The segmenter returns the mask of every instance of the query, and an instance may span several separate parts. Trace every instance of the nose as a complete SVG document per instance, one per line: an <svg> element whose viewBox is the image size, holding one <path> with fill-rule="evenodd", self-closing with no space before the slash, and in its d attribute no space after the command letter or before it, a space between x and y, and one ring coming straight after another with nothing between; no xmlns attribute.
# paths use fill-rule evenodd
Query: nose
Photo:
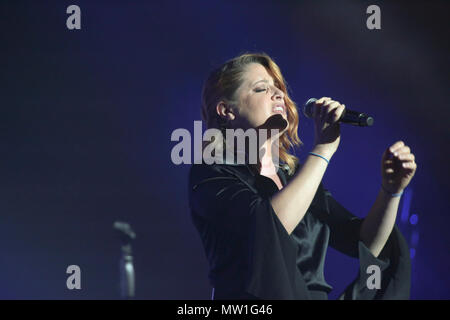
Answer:
<svg viewBox="0 0 450 320"><path fill-rule="evenodd" d="M272 98L275 97L275 100L283 100L284 98L284 92L280 89L275 86L272 86L272 89L273 93Z"/></svg>

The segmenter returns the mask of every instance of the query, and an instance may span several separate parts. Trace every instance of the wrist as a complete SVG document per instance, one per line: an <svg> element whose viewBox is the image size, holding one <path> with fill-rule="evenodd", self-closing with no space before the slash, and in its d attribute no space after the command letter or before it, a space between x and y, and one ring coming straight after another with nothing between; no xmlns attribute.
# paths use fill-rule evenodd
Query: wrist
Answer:
<svg viewBox="0 0 450 320"><path fill-rule="evenodd" d="M333 152L328 149L321 146L316 145L311 151L312 152L320 155L328 159L328 160L332 160L331 159L333 155L335 153Z"/></svg>
<svg viewBox="0 0 450 320"><path fill-rule="evenodd" d="M381 188L384 193L392 197L398 197L402 196L403 192L403 189L394 191L392 191L385 187L381 183Z"/></svg>

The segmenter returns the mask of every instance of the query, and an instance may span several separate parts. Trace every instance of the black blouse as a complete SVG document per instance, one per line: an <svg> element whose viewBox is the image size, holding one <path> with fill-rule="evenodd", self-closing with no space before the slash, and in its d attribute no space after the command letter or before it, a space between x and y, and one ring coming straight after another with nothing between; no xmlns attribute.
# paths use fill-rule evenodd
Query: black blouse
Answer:
<svg viewBox="0 0 450 320"><path fill-rule="evenodd" d="M290 236L271 207L270 197L279 190L271 179L261 175L249 166L232 164L212 165L201 164L192 166L189 179L189 199L192 220L200 235L210 267L209 278L214 290L214 299L326 299L332 288L324 279L324 266L326 251L329 245L345 254L360 259L360 271L358 276L341 295L339 299L409 299L410 269L409 250L399 230L395 227L387 243L377 259L359 239L359 230L362 220L351 213L336 201L321 183L307 212ZM366 271L369 265L378 265L382 273L382 289L368 289L366 285L368 275ZM284 168L277 172L284 186L292 178Z"/></svg>

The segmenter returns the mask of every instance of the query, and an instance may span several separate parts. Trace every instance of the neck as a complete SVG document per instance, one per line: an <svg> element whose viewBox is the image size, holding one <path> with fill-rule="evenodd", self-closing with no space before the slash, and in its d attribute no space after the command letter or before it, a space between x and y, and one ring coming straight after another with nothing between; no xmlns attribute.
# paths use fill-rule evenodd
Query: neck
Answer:
<svg viewBox="0 0 450 320"><path fill-rule="evenodd" d="M264 153L260 160L261 167L260 168L260 174L263 175L272 175L276 174L277 170L273 161L272 154L272 144L271 139L267 139L261 147L261 149L264 149Z"/></svg>

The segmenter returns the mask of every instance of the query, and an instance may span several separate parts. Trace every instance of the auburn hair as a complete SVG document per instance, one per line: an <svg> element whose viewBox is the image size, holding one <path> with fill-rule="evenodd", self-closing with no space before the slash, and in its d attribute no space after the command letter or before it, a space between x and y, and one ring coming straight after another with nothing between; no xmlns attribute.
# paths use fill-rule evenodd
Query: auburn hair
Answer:
<svg viewBox="0 0 450 320"><path fill-rule="evenodd" d="M223 119L217 114L216 109L217 104L221 101L231 103L235 103L235 94L243 82L243 75L246 69L246 66L252 63L258 63L265 67L269 75L273 78L275 86L284 92L284 102L287 109L287 115L289 127L279 139L279 154L280 162L284 163L289 166L289 174L293 173L298 162L298 158L288 151L293 151L295 146L304 145L298 136L298 128L299 118L296 103L289 96L287 89L287 84L281 72L279 67L271 57L264 53L245 53L227 61L219 67L213 70L209 75L202 88L202 117L206 124L207 128L216 128L221 130L225 129Z"/></svg>

